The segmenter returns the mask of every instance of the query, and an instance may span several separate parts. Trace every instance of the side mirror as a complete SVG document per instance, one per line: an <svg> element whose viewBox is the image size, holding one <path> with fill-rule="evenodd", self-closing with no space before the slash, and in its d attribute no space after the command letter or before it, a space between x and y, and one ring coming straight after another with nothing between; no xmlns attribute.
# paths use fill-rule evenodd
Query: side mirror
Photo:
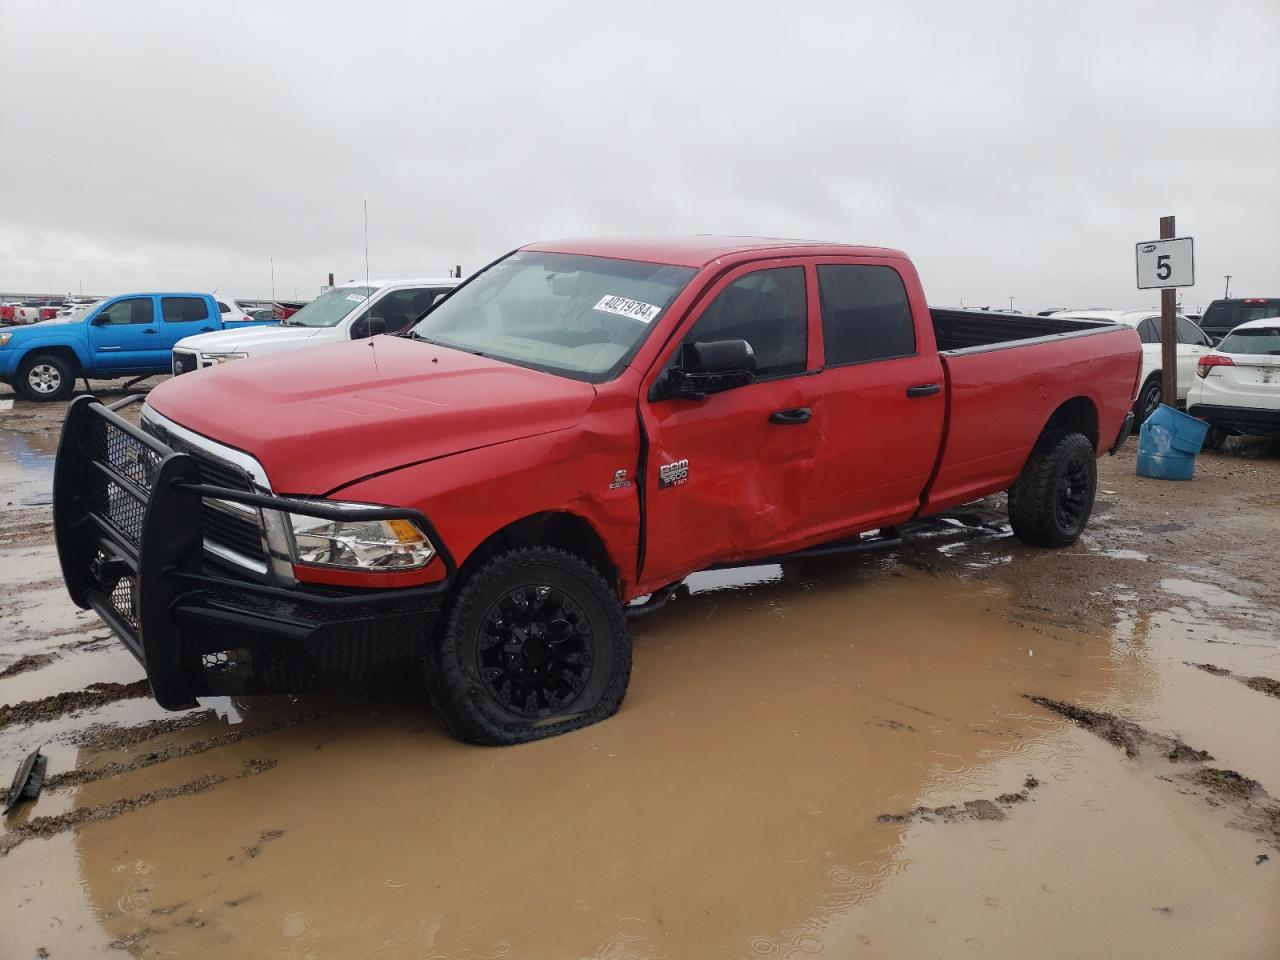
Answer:
<svg viewBox="0 0 1280 960"><path fill-rule="evenodd" d="M703 399L708 395L746 385L755 380L755 358L750 344L744 340L730 340L688 343L681 346L676 363L664 376L663 396L691 399Z"/></svg>

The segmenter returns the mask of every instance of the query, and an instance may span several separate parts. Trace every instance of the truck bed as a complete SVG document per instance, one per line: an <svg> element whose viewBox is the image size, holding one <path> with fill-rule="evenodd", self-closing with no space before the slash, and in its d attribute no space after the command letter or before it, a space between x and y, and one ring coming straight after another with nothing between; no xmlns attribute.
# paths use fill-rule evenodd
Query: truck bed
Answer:
<svg viewBox="0 0 1280 960"><path fill-rule="evenodd" d="M943 353L980 348L986 349L1005 344L1097 330L1114 325L1101 321L1052 318L984 311L948 309L931 309L930 313L935 333L938 350Z"/></svg>
<svg viewBox="0 0 1280 960"><path fill-rule="evenodd" d="M931 513L1006 489L1019 472L1048 418L1068 402L1081 415L1080 428L1089 434L1101 452L1113 443L1136 392L1142 349L1134 327L1102 321L1081 321L962 310L931 310L946 386L948 401L943 446L933 481L926 493L925 513Z"/></svg>

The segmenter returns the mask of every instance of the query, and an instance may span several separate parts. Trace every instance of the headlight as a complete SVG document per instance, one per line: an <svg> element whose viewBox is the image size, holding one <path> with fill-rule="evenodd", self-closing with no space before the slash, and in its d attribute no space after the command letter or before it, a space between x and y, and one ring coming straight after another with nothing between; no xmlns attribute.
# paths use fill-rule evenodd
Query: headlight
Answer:
<svg viewBox="0 0 1280 960"><path fill-rule="evenodd" d="M212 365L217 365L231 360L247 358L248 354L243 352L216 353L215 354L205 353L201 355L203 361Z"/></svg>
<svg viewBox="0 0 1280 960"><path fill-rule="evenodd" d="M422 568L435 556L436 550L425 534L409 519L333 521L294 513L290 515L294 543L293 558L296 563L352 569L385 569L408 570ZM349 504L353 512L363 505Z"/></svg>
<svg viewBox="0 0 1280 960"><path fill-rule="evenodd" d="M0 333L0 347L6 346L12 338L12 331L4 331Z"/></svg>

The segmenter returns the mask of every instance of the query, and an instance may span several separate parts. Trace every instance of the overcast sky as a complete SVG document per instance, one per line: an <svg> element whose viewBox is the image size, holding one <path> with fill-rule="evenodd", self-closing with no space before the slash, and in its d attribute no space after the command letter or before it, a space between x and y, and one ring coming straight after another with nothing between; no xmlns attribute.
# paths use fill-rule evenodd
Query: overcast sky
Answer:
<svg viewBox="0 0 1280 960"><path fill-rule="evenodd" d="M1158 299L1135 289L1133 244L1157 236L1159 215L1177 214L1179 234L1195 236L1198 285L1184 294L1189 305L1221 296L1226 272L1234 295L1280 294L1280 1L1036 2L660 2L250 3L0 1L0 290L121 292L148 289L217 289L232 296L269 297L273 257L277 296L313 296L331 269L342 280L364 276L362 202L368 200L370 269L374 275L440 275L457 262L468 272L520 243L569 235L722 232L850 241L899 247L913 256L933 303L1017 306L1144 306Z"/></svg>

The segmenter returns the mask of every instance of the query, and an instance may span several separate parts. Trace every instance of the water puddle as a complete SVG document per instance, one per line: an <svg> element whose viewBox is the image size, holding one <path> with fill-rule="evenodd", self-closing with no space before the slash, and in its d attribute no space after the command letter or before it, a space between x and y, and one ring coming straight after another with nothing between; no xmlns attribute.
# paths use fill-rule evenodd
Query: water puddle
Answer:
<svg viewBox="0 0 1280 960"><path fill-rule="evenodd" d="M0 491L0 507L8 509L50 505L52 501L52 479L57 442L41 435L32 435L0 429Z"/></svg>

